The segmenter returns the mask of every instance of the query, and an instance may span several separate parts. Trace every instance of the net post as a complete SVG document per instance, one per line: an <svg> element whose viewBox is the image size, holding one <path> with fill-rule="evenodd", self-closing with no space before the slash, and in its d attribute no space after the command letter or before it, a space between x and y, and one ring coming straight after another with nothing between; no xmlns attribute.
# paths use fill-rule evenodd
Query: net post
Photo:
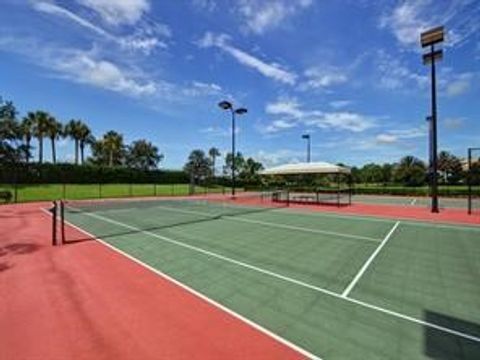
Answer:
<svg viewBox="0 0 480 360"><path fill-rule="evenodd" d="M66 243L65 228L65 203L66 202L62 201L60 203L60 212L61 230L61 243L62 245Z"/></svg>
<svg viewBox="0 0 480 360"><path fill-rule="evenodd" d="M50 210L52 214L52 246L56 246L57 244L57 212L58 208L57 201L53 201L53 205L51 210Z"/></svg>

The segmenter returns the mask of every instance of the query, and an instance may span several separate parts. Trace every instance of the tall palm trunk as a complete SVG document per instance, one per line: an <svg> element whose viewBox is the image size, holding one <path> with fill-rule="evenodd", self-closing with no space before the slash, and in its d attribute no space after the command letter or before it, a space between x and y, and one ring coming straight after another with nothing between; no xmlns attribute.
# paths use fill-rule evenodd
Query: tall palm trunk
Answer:
<svg viewBox="0 0 480 360"><path fill-rule="evenodd" d="M212 156L212 177L215 177L215 167L216 157L214 156Z"/></svg>
<svg viewBox="0 0 480 360"><path fill-rule="evenodd" d="M42 164L43 162L43 137L39 137L38 139L39 143L39 163Z"/></svg>
<svg viewBox="0 0 480 360"><path fill-rule="evenodd" d="M84 162L84 149L85 145L84 141L80 141L80 151L81 163L83 166Z"/></svg>
<svg viewBox="0 0 480 360"><path fill-rule="evenodd" d="M112 167L113 165L113 150L110 150L109 153L109 167Z"/></svg>
<svg viewBox="0 0 480 360"><path fill-rule="evenodd" d="M78 165L78 161L79 149L79 143L78 139L75 139L75 164Z"/></svg>
<svg viewBox="0 0 480 360"><path fill-rule="evenodd" d="M30 153L31 146L30 148L31 140L31 136L29 135L27 135L25 139L26 151L26 163L28 164L30 159L31 151Z"/></svg>
<svg viewBox="0 0 480 360"><path fill-rule="evenodd" d="M50 138L51 142L52 158L53 163L56 164L56 153L55 142L55 138L53 137Z"/></svg>

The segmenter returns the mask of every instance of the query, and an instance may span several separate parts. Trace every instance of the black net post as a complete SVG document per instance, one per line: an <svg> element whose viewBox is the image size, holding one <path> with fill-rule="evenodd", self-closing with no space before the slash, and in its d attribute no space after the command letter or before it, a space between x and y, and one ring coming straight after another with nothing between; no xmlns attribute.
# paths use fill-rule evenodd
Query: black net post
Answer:
<svg viewBox="0 0 480 360"><path fill-rule="evenodd" d="M66 240L65 231L65 205L64 201L61 201L60 204L60 208L61 234L61 241L62 245L65 244Z"/></svg>
<svg viewBox="0 0 480 360"><path fill-rule="evenodd" d="M52 219L52 246L56 246L57 244L57 224L58 206L57 201L53 201L52 207L50 211L51 211Z"/></svg>

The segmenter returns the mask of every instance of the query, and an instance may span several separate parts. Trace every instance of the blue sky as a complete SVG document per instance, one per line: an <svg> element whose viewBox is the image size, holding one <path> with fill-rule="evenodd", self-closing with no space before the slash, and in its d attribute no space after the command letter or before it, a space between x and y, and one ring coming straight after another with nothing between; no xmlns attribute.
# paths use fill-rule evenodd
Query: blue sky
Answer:
<svg viewBox="0 0 480 360"><path fill-rule="evenodd" d="M428 69L422 65L419 33L442 23L447 29L444 59L439 65L439 147L464 157L467 146L480 146L480 2L473 0L342 1L290 0L188 0L179 1L127 0L33 0L29 1L3 0L0 15L0 95L14 101L22 117L28 110L45 109L64 122L76 117L89 123L97 137L112 128L123 133L127 142L146 137L156 144L165 157L162 167L181 168L191 149L217 146L224 154L230 146L230 117L215 105L224 98L249 109L249 113L238 119L238 147L245 155L254 157L269 165L305 159L305 143L300 136L307 132L312 135L312 160L360 165L369 162L392 162L409 153L426 159L427 149L426 117L430 106ZM66 139L59 144L60 158L71 162L74 144Z"/></svg>

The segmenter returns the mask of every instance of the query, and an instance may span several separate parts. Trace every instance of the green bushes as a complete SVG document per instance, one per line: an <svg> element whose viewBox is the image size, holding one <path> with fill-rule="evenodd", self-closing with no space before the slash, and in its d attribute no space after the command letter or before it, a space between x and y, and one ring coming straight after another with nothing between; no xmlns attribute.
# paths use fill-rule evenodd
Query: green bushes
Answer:
<svg viewBox="0 0 480 360"><path fill-rule="evenodd" d="M189 183L189 176L184 171L164 170L140 170L122 167L107 167L91 165L55 164L19 164L13 167L0 166L0 183L7 184L60 184L64 183L79 184L120 183L134 183L138 184L153 183L161 184L178 183Z"/></svg>

